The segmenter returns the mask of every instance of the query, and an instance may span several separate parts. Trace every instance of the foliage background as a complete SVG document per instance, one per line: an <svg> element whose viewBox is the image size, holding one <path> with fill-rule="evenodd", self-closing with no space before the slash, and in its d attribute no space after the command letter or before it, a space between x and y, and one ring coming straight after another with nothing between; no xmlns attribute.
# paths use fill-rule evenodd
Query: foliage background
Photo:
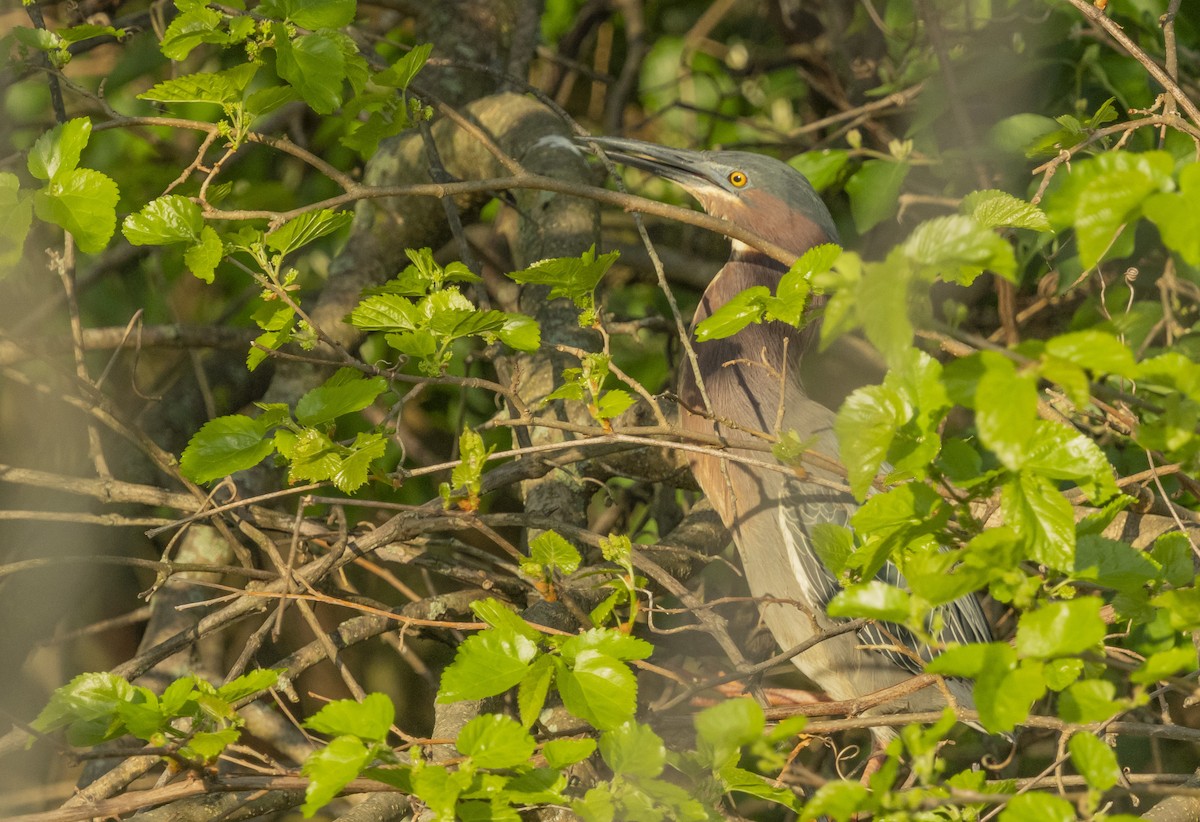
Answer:
<svg viewBox="0 0 1200 822"><path fill-rule="evenodd" d="M713 517L697 506L678 453L646 448L620 457L560 445L565 430L615 442L604 415L571 398L518 437L497 411L517 416L600 347L649 394L670 391L681 354L671 308L635 226L619 208L605 207L599 249L622 251L596 291L606 332L579 327L575 309L504 277L542 258L579 255L595 241L595 172L537 142L548 133L571 133L555 105L594 133L630 134L673 145L767 151L805 170L833 210L845 246L869 261L887 256L924 221L956 212L968 191L1000 189L1044 206L1053 232L1009 230L1010 280L907 271L912 290L855 316L871 344L847 337L822 360L809 383L832 406L904 359L913 332L894 318L911 317L924 349L977 379L995 363L978 354L1023 345L991 415L954 396L933 422L948 440L982 442L973 477L944 466L919 478L956 484L983 502L1007 433L1031 428L1037 415L1067 422L1095 442L1136 499L1104 532L1098 576L1028 554L1018 576L996 565L972 587L990 589L1000 639L1012 638L1021 615L1056 602L1104 605L1101 613L1068 607L1067 632L1108 634L1081 650L1087 681L1111 683L1128 734L1107 729L1136 786L1063 777L1070 727L1045 725L1018 735L1014 762L996 778L1043 778L1023 785L1071 801L1034 808L1047 816L1153 805L1195 767L1191 631L1200 626L1191 543L1164 534L1195 529L1197 203L1194 3L1110 0L1105 11L1079 1L270 3L244 12L237 6L40 3L6 12L0 283L1 707L10 725L0 783L5 815L57 807L83 767L64 755L60 740L22 749L29 723L52 692L81 671L143 672L154 690L192 670L216 681L243 668L275 667L312 654L290 686L291 712L310 716L326 700L383 691L395 701L395 725L414 738L455 738L467 717L434 700L440 673L477 619L467 605L489 594L572 634L601 598L589 569L644 590L631 600L679 610L644 623L626 600L614 602L616 618L654 642L653 663L686 679L770 657ZM492 336L450 343L446 372L410 363L336 424L339 443L379 431L372 481L298 490L225 511L219 531L176 524L203 506L170 458L208 421L260 402L293 404L330 376L336 344L385 369L397 356L381 334L343 322L365 287L382 283L408 265L403 250L432 247L441 266L460 259L483 278L465 289L477 306L534 315L541 324L541 350L515 353ZM228 603L211 600L308 558L337 555L349 534L382 550L362 557L319 584L343 602L269 603L219 627L166 661L144 655ZM81 166L105 174L119 189L119 202L90 189L73 243L41 204L25 238L31 192L47 186L25 159L54 124L87 116L92 124ZM240 226L277 228L276 216L345 194L336 208L353 208L370 185L452 185L362 201L353 229L328 216L327 232L288 258L286 268L255 268L233 238ZM244 110L165 94L139 97L160 82L260 62L252 139L225 152L226 133L205 144L202 128ZM728 248L679 212L646 221L685 318ZM211 266L184 255L207 234L177 244L131 244L123 221L169 190L192 198L184 217L221 231L225 253ZM315 642L356 612L377 606L441 624L348 642L332 664ZM551 524L584 551L582 572L549 572L540 589L504 547L521 550ZM309 311L323 334L265 341L290 353L248 370L245 356L285 294ZM309 744L262 705L244 741L275 756L273 775L294 772ZM805 798L835 774L834 752L865 737L839 735L810 747L785 783ZM478 501L468 473L450 476L461 448L525 449L525 457L486 475ZM895 759L916 766L920 786L939 786L982 753L969 735L946 756L953 764L921 772L919 744ZM599 537L627 533L636 543L674 545L624 573ZM364 85L366 74L432 43L431 59L411 83L396 77ZM289 487L270 463L238 477L243 499ZM1164 689L1128 678L1154 653L1172 654ZM641 706L675 694L670 678L639 670ZM224 574L162 572L163 555L220 566ZM657 729L675 751L691 746L687 716ZM615 416L618 431L655 423L646 403ZM686 204L669 185L628 176L654 200ZM768 818L761 799L723 800L725 813ZM501 152L521 159L523 171L499 161L465 120L481 123ZM1053 493L1083 504L1075 474L1052 476ZM533 172L555 179L510 187L472 182ZM543 607L548 583L568 593L577 613ZM313 61L288 68L285 43L313 45ZM376 152L372 129L410 122ZM438 485L469 486L443 513ZM135 796L154 782L105 787L105 796ZM776 665L766 683L800 685L787 665ZM879 814L897 810L852 793L842 798ZM993 806L1013 785L975 787ZM636 397L625 380L610 376L601 389ZM1050 696L1033 713L1067 722ZM1047 516L1032 513L1023 539L1047 529ZM707 623L697 603L727 598ZM1067 331L1100 335L1038 347Z"/></svg>

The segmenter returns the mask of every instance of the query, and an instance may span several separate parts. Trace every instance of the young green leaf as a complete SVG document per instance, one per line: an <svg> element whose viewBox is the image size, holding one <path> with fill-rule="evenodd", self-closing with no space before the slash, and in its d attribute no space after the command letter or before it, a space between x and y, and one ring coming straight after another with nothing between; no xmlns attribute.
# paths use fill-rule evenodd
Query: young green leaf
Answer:
<svg viewBox="0 0 1200 822"><path fill-rule="evenodd" d="M335 212L329 208L313 212L307 212L290 220L278 228L266 234L264 239L267 246L284 255L288 254L322 237L335 232L348 225L353 219L352 213L348 211Z"/></svg>
<svg viewBox="0 0 1200 822"><path fill-rule="evenodd" d="M289 39L287 27L281 23L273 23L272 28L277 56L276 64L279 75L291 85L317 114L330 114L340 106L343 100L342 88L346 78L346 60L335 32L318 32Z"/></svg>
<svg viewBox="0 0 1200 822"><path fill-rule="evenodd" d="M461 729L455 746L462 754L472 757L477 766L485 768L511 768L525 765L532 756L536 746L535 740L522 725L507 715L485 714L473 718Z"/></svg>
<svg viewBox="0 0 1200 822"><path fill-rule="evenodd" d="M601 730L613 729L632 719L636 709L636 680L627 666L612 657L594 650L585 650L577 655L572 666L561 666L556 675L559 691L565 707L574 715L588 721Z"/></svg>
<svg viewBox="0 0 1200 822"><path fill-rule="evenodd" d="M568 638L559 648L562 658L573 662L582 652L590 650L598 651L615 659L624 661L648 658L653 652L653 645L639 638L630 636L620 631L604 628L594 628Z"/></svg>
<svg viewBox="0 0 1200 822"><path fill-rule="evenodd" d="M531 663L538 653L537 645L527 637L508 630L496 628L482 631L468 638L459 646L454 660L443 672L438 697L439 703L483 698L501 693L518 684L526 676Z"/></svg>
<svg viewBox="0 0 1200 822"><path fill-rule="evenodd" d="M546 742L542 747L542 754L552 768L563 769L586 759L596 751L597 745L595 740L588 738L580 739L556 739Z"/></svg>
<svg viewBox="0 0 1200 822"><path fill-rule="evenodd" d="M58 225L73 236L80 250L86 253L97 253L106 247L115 230L116 222L116 206L120 196L117 184L109 177L93 169L77 168L70 171L59 171L42 190L35 192L34 209L40 219Z"/></svg>
<svg viewBox="0 0 1200 822"><path fill-rule="evenodd" d="M770 296L770 289L764 286L754 286L740 292L717 308L712 314L704 319L695 328L695 338L701 342L729 337L737 333L750 324L761 322Z"/></svg>
<svg viewBox="0 0 1200 822"><path fill-rule="evenodd" d="M394 63L386 70L377 74L373 79L375 83L392 87L402 91L407 89L409 85L425 64L431 54L434 46L430 43L414 45L410 51Z"/></svg>
<svg viewBox="0 0 1200 822"><path fill-rule="evenodd" d="M347 699L330 702L303 723L306 728L331 736L349 735L368 742L384 742L394 721L395 709L391 699L383 693L372 693L365 696L361 702Z"/></svg>
<svg viewBox="0 0 1200 822"><path fill-rule="evenodd" d="M1008 227L1029 229L1042 232L1052 230L1044 212L1040 208L1003 191L995 189L973 191L965 197L960 205L960 211L986 228Z"/></svg>
<svg viewBox="0 0 1200 822"><path fill-rule="evenodd" d="M382 377L366 377L355 368L341 368L320 386L307 392L297 403L295 412L297 421L306 426L315 426L330 422L341 416L359 411L370 406L379 395L387 389L387 381Z"/></svg>
<svg viewBox="0 0 1200 822"><path fill-rule="evenodd" d="M569 542L554 531L544 531L529 541L530 557L536 563L547 568L556 570L565 575L573 574L580 565L581 557L577 549Z"/></svg>
<svg viewBox="0 0 1200 822"><path fill-rule="evenodd" d="M1096 597L1082 597L1073 600L1048 603L1037 610L1024 613L1019 618L1016 639L1016 649L1020 656L1047 659L1062 656L1073 656L1099 647L1106 632L1105 624L1100 615L1102 601Z"/></svg>
<svg viewBox="0 0 1200 822"><path fill-rule="evenodd" d="M49 182L64 174L68 174L77 168L83 149L89 141L93 125L88 117L74 119L54 127L37 139L28 155L27 168L34 177Z"/></svg>
<svg viewBox="0 0 1200 822"><path fill-rule="evenodd" d="M719 769L737 762L736 756L742 747L750 744L762 736L765 725L763 710L754 700L743 698L722 701L698 713L693 719L701 755L712 768Z"/></svg>
<svg viewBox="0 0 1200 822"><path fill-rule="evenodd" d="M857 781L839 780L827 782L819 787L804 807L802 818L808 820L828 818L841 822L847 822L860 811L868 807L868 792L866 787Z"/></svg>
<svg viewBox="0 0 1200 822"><path fill-rule="evenodd" d="M32 198L21 192L16 175L0 171L0 280L19 263L23 256L25 242L32 224L33 212Z"/></svg>
<svg viewBox="0 0 1200 822"><path fill-rule="evenodd" d="M999 822L1074 822L1077 818L1074 808L1071 803L1058 796L1046 793L1032 792L1014 796L1003 809L998 818Z"/></svg>
<svg viewBox="0 0 1200 822"><path fill-rule="evenodd" d="M902 623L908 619L911 613L910 597L907 591L878 580L872 580L868 582L853 585L835 595L826 608L830 616L839 617L865 617Z"/></svg>
<svg viewBox="0 0 1200 822"><path fill-rule="evenodd" d="M1099 791L1106 791L1115 786L1121 777L1121 770L1114 751L1097 737L1089 733L1081 732L1073 735L1068 744L1072 764L1084 778L1091 789Z"/></svg>
<svg viewBox="0 0 1200 822"><path fill-rule="evenodd" d="M519 715L523 726L529 728L536 722L544 705L555 674L555 659L545 654L535 660L519 683L517 699Z"/></svg>
<svg viewBox="0 0 1200 822"><path fill-rule="evenodd" d="M857 230L861 235L879 223L894 216L899 209L899 194L910 168L909 163L886 160L867 160L850 178L846 184L845 189L850 198L851 212Z"/></svg>
<svg viewBox="0 0 1200 822"><path fill-rule="evenodd" d="M302 772L309 780L302 809L304 816L308 818L331 801L349 782L358 777L373 758L370 750L359 738L352 736L339 736L325 747L313 751L303 763Z"/></svg>
<svg viewBox="0 0 1200 822"><path fill-rule="evenodd" d="M242 415L232 415L217 418L208 422L191 438L181 457L180 466L183 473L195 482L208 482L254 466L271 454L274 449L272 442L266 436L266 427L258 420Z"/></svg>
<svg viewBox="0 0 1200 822"><path fill-rule="evenodd" d="M600 736L599 749L602 757L615 774L636 777L656 777L663 771L666 761L666 749L661 738L645 725L630 721L605 732Z"/></svg>

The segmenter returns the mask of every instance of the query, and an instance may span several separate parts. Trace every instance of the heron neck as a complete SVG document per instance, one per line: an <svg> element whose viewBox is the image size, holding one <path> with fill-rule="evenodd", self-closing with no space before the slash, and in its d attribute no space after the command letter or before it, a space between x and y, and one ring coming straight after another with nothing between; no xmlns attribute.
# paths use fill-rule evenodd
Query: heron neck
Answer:
<svg viewBox="0 0 1200 822"><path fill-rule="evenodd" d="M693 318L693 328L742 291L755 286L765 286L774 293L783 274L787 272L787 267L767 255L752 249L747 251L737 251L706 287Z"/></svg>

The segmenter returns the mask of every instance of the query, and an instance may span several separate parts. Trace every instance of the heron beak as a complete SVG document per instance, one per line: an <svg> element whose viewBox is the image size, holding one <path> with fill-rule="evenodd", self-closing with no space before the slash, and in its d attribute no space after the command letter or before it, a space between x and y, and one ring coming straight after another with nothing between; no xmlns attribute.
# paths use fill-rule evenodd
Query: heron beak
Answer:
<svg viewBox="0 0 1200 822"><path fill-rule="evenodd" d="M706 166L701 152L673 148L633 139L614 137L594 137L576 140L583 146L596 145L611 159L622 164L643 170L674 182L694 193L697 189L721 185L700 170Z"/></svg>

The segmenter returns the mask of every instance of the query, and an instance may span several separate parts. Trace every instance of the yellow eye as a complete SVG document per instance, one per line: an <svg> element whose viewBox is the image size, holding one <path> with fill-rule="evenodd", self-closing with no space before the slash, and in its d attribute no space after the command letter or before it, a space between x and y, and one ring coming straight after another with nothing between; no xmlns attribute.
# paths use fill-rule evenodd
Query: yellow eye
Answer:
<svg viewBox="0 0 1200 822"><path fill-rule="evenodd" d="M729 181L735 188L742 188L747 184L748 180L746 174L741 171L733 171L728 176Z"/></svg>

